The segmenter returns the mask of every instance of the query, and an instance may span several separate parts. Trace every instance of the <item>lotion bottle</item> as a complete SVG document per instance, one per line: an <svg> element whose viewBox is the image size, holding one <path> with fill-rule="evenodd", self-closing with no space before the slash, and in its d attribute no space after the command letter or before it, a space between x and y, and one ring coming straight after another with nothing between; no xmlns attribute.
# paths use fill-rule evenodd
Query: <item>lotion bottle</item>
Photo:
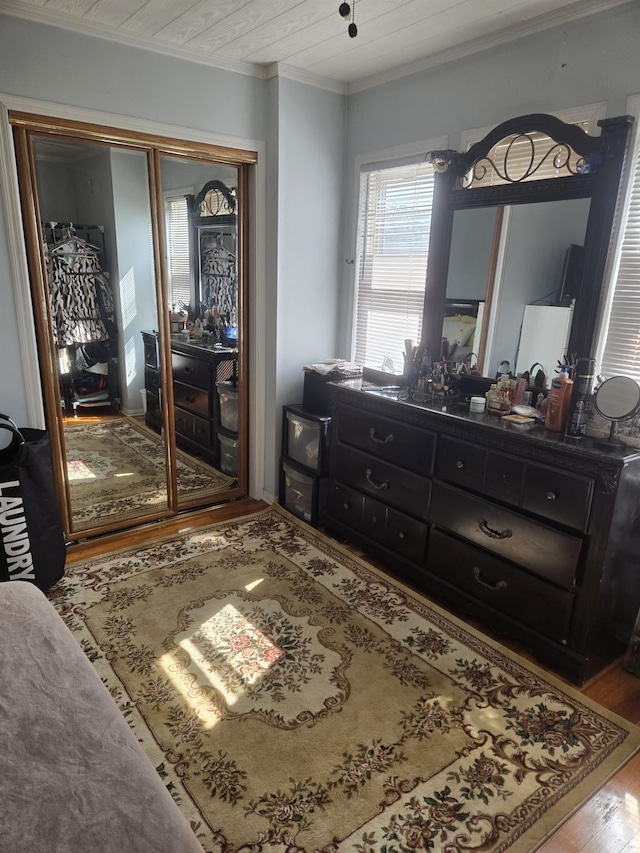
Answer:
<svg viewBox="0 0 640 853"><path fill-rule="evenodd" d="M545 429L552 432L564 433L569 411L573 382L569 377L568 373L564 367L559 376L553 379L548 394L548 402L545 420Z"/></svg>

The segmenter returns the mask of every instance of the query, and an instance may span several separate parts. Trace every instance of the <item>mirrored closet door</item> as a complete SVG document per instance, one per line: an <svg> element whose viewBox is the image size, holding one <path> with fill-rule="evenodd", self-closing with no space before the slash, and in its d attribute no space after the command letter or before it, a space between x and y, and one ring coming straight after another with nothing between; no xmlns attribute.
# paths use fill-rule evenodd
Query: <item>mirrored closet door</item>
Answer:
<svg viewBox="0 0 640 853"><path fill-rule="evenodd" d="M246 258L246 199L251 153L142 137L113 130L14 114L13 122L44 399L62 512L69 538L77 539L166 517L185 509L213 505L247 493Z"/></svg>

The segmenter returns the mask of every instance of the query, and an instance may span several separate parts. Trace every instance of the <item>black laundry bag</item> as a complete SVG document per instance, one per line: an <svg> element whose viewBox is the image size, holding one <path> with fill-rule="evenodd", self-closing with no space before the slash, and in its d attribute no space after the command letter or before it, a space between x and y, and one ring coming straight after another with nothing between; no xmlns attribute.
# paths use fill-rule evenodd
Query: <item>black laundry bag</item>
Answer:
<svg viewBox="0 0 640 853"><path fill-rule="evenodd" d="M0 450L0 581L22 580L31 582L44 591L63 577L66 556L65 541L54 482L48 433L44 430L25 428L20 429L5 415L0 414L0 430L11 433L11 442Z"/></svg>

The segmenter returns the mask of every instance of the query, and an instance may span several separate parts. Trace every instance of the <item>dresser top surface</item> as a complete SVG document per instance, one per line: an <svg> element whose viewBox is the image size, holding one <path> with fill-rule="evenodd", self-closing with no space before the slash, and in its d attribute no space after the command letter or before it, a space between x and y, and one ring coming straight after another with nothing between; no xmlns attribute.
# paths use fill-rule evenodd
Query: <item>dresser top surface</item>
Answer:
<svg viewBox="0 0 640 853"><path fill-rule="evenodd" d="M597 464L607 463L613 467L622 467L635 460L640 460L640 450L627 446L625 451L602 449L596 446L596 439L588 436L574 438L546 430L541 423L516 424L505 420L500 416L486 412L479 414L469 412L469 404L455 397L420 403L410 400L398 400L397 389L386 389L358 380L351 380L348 384L332 383L334 389L347 396L351 404L359 408L364 407L394 417L420 419L423 412L426 417L424 426L435 428L438 421L433 421L433 416L442 420L443 431L459 432L455 427L469 430L469 436L480 440L484 437L492 443L502 440L507 444L520 443L553 452L558 451L564 455L579 457L583 460L590 458Z"/></svg>

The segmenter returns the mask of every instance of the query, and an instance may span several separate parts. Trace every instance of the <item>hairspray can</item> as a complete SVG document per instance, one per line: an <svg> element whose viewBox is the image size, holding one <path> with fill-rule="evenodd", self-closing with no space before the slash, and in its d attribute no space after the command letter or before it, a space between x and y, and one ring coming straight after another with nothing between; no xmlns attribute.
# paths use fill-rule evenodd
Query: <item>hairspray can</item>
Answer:
<svg viewBox="0 0 640 853"><path fill-rule="evenodd" d="M582 358L577 360L573 373L573 387L569 415L566 430L567 436L580 437L585 434L588 420L591 409L592 391L595 378L595 360L591 358Z"/></svg>

